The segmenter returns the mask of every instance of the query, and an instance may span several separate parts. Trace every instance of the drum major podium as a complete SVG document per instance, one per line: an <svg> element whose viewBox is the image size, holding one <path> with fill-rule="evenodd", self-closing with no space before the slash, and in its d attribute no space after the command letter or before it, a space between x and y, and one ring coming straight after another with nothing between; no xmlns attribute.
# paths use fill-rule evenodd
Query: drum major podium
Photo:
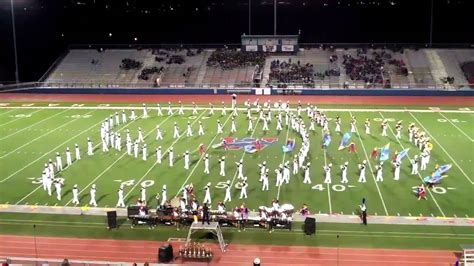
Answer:
<svg viewBox="0 0 474 266"><path fill-rule="evenodd" d="M186 243L190 243L192 234L193 234L200 231L205 232L210 232L215 236L217 237L222 253L226 251L226 246L227 246L224 240L222 232L218 222L210 222L210 224L205 223L205 224L200 223L202 222L193 222L190 227L186 241Z"/></svg>

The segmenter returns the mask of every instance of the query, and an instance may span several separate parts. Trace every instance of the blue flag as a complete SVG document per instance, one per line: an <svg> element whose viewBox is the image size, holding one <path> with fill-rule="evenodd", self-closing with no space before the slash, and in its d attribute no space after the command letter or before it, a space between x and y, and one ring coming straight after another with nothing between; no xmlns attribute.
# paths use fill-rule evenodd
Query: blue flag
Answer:
<svg viewBox="0 0 474 266"><path fill-rule="evenodd" d="M396 159L398 160L396 161L401 161L402 159L408 155L409 148L407 148L403 150L398 154Z"/></svg>
<svg viewBox="0 0 474 266"><path fill-rule="evenodd" d="M349 140L350 142L351 136L352 136L350 132L348 132L344 134L341 140L340 146L339 146L338 150L342 150L349 145Z"/></svg>
<svg viewBox="0 0 474 266"><path fill-rule="evenodd" d="M331 137L330 134L326 133L323 138L323 148L325 148L326 149L329 145L331 141Z"/></svg>
<svg viewBox="0 0 474 266"><path fill-rule="evenodd" d="M381 161L385 161L385 160L389 159L389 155L390 151L389 152L390 143L388 143L388 144L381 148L380 156L379 160Z"/></svg>

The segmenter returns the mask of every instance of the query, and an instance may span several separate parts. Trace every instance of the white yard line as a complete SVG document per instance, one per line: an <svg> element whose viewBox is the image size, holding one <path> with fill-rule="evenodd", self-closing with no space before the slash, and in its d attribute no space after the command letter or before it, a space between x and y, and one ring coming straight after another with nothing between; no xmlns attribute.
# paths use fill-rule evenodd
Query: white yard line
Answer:
<svg viewBox="0 0 474 266"><path fill-rule="evenodd" d="M126 150L125 152L110 165L105 169L98 175L86 186L78 193L80 194L83 192L90 186L95 182L108 171L117 163L127 154ZM167 116L167 118L159 123L159 127L160 126L165 123L168 119L172 117L173 116ZM150 130L149 133L145 134L144 138L145 138L154 132L156 132L154 130ZM73 201L72 200L71 198L64 206L66 206ZM138 120L138 119L135 120L130 123L130 124Z"/></svg>
<svg viewBox="0 0 474 266"><path fill-rule="evenodd" d="M290 125L287 125L287 129L286 138L284 143L285 143L286 146L286 142L287 143L290 130ZM282 184L278 187L277 196L277 200L279 200L279 199L281 188L283 184ZM286 154L287 153L283 152L283 155L281 164L283 164L285 160Z"/></svg>
<svg viewBox="0 0 474 266"><path fill-rule="evenodd" d="M382 109L360 108L349 109L347 108L318 108L318 110L330 112L345 112L349 111L354 112L407 112L405 111L416 113L459 113L474 114L474 111L470 110L443 110L421 109ZM62 109L85 110L91 109L108 110L124 110L141 109L141 106L102 106L98 105L98 106L33 106L0 106L0 109L39 109L43 108L52 109ZM197 110L210 110L210 107L198 107ZM248 109L245 107L240 107L236 109L239 111L245 111ZM149 106L147 110L157 110L156 107ZM184 110L192 110L194 107L183 107ZM217 111L222 110L222 107L215 107L214 110ZM165 111L167 110L167 106L163 105L161 110ZM296 111L296 108L290 108L290 111ZM175 109L177 108L176 104L171 106ZM227 110L230 111L230 106L227 106Z"/></svg>
<svg viewBox="0 0 474 266"><path fill-rule="evenodd" d="M446 217L445 214L436 200L433 194L432 194L430 189L427 189L431 197L439 210L443 216L444 217ZM402 149L406 149L405 148L399 139L395 137L396 135L393 130L389 123L388 127L390 130L392 134L395 138L399 144L402 148ZM423 178L419 172L418 175L419 179L423 182ZM380 115L382 119L386 119L385 118L381 112L379 112ZM411 159L409 155L407 153L407 157L411 162Z"/></svg>
<svg viewBox="0 0 474 266"><path fill-rule="evenodd" d="M386 205L379 187L375 177L373 169L369 158L368 157L366 149L361 137L359 133L358 127L356 125L356 133L364 151L364 154L365 156L370 169L371 175L372 176L378 192L380 198L386 215L388 216L389 215L388 212ZM350 116L353 117L352 112L349 111Z"/></svg>
<svg viewBox="0 0 474 266"><path fill-rule="evenodd" d="M176 197L178 196L180 192L184 187L191 177L204 157L204 154L203 154L196 163L191 171L181 186L177 192L175 196ZM206 147L212 147L213 144L215 140L221 134L216 134ZM229 120L232 116L232 114L230 114L228 118L224 121L223 127L227 124Z"/></svg>
<svg viewBox="0 0 474 266"><path fill-rule="evenodd" d="M0 116L2 116L10 113L15 111L15 109L10 109L12 110L9 110L3 113L0 113Z"/></svg>
<svg viewBox="0 0 474 266"><path fill-rule="evenodd" d="M156 160L155 161L153 164L146 172L135 184L125 195L124 197L125 201L126 199L132 192L142 181L152 170L157 164L158 164ZM169 153L171 147L173 147L186 133L187 132L183 131L178 138L175 139L172 143L166 150L162 155L162 157L166 156L167 153ZM203 111L191 124L191 126L193 125L200 120L200 118L207 112Z"/></svg>
<svg viewBox="0 0 474 266"><path fill-rule="evenodd" d="M254 128L251 134L250 138L252 138L255 132L260 121L260 117L259 117L256 122L254 126ZM231 181L230 187L232 188L235 180L238 175L238 168L237 168L234 175L232 180ZM246 150L244 150L240 159L241 160L243 160L245 156L248 153L244 151Z"/></svg>
<svg viewBox="0 0 474 266"><path fill-rule="evenodd" d="M2 159L13 153L26 146L41 138L46 136L58 130L59 129L64 127L82 118L76 118L74 119L69 121L54 129L47 132L46 133L39 136L20 146L4 155L0 156L0 159ZM85 114L85 115L89 114L94 112L95 111L90 111L86 113Z"/></svg>
<svg viewBox="0 0 474 266"><path fill-rule="evenodd" d="M456 161L436 139L433 134L430 133L416 117L409 111L409 113L422 128L429 134L431 139L435 141L438 145L446 154L451 160L459 169L470 183L472 186L474 183L469 177L458 164Z"/></svg>
<svg viewBox="0 0 474 266"><path fill-rule="evenodd" d="M49 116L41 120L34 123L27 127L23 128L20 130L13 133L9 135L3 136L0 140L4 140L5 139L21 132L38 124L50 119L59 115L70 110L71 110L71 108L67 108L67 109L55 114L51 116ZM45 108L40 108L43 109Z"/></svg>
<svg viewBox="0 0 474 266"><path fill-rule="evenodd" d="M25 169L31 165L35 163L42 158L53 152L58 148L62 146L73 139L74 139L79 136L90 130L94 127L98 126L99 124L103 122L102 119L101 121L97 123L82 131L75 135L71 138L56 146L54 148L47 152L43 153L43 155L39 157L22 168L11 174L5 178L1 180L0 179L0 183L2 183L8 180L14 176L18 173Z"/></svg>
<svg viewBox="0 0 474 266"><path fill-rule="evenodd" d="M0 181L0 183L1 183L9 179L15 175L17 173L29 166L48 154L53 151L57 148L63 145L73 139L84 133L89 131L90 130L94 127L98 126L99 124L103 122L102 119L101 121L95 124L76 135L72 138L69 139L61 144L57 146L49 152L38 158L34 161L22 168L16 172L12 174L6 178ZM14 204L17 205L34 193L43 186L42 185L41 183L39 186L32 191L17 202ZM98 146L97 144L94 148ZM66 165L66 167L65 170L67 167Z"/></svg>
<svg viewBox="0 0 474 266"><path fill-rule="evenodd" d="M329 210L329 214L332 214L332 204L330 191L331 189L328 183L326 183L327 189L328 198ZM327 162L326 149L323 149L324 159L324 165L327 166ZM322 127L321 130L322 135L320 136L324 136L324 132Z"/></svg>
<svg viewBox="0 0 474 266"><path fill-rule="evenodd" d="M451 119L450 119L441 113L438 114L440 115L444 118L452 125L456 128L465 136L472 142L474 142L474 140L464 132L464 131L451 121Z"/></svg>
<svg viewBox="0 0 474 266"><path fill-rule="evenodd" d="M0 127L2 127L9 124L14 122L20 119L28 118L30 117L18 117L14 119L7 122L3 124L0 124ZM31 115L33 114L41 111L45 109L43 108L42 108L28 114L26 115Z"/></svg>

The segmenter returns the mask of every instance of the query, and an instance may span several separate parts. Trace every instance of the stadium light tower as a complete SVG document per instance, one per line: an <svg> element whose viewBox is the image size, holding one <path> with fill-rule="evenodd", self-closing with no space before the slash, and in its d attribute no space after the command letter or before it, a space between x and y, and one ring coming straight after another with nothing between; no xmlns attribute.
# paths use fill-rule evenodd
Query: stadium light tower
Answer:
<svg viewBox="0 0 474 266"><path fill-rule="evenodd" d="M248 5L249 6L248 13L248 35L251 35L251 0L249 0Z"/></svg>
<svg viewBox="0 0 474 266"><path fill-rule="evenodd" d="M431 0L431 4L430 17L430 25L429 42L429 46L432 47L433 37L433 13L434 5L433 0Z"/></svg>
<svg viewBox="0 0 474 266"><path fill-rule="evenodd" d="M18 60L17 55L16 33L15 21L14 8L13 0L10 0L11 8L12 27L13 39L14 56L15 64L15 81L17 85L19 82Z"/></svg>
<svg viewBox="0 0 474 266"><path fill-rule="evenodd" d="M274 0L274 34L276 37L277 33L277 0Z"/></svg>

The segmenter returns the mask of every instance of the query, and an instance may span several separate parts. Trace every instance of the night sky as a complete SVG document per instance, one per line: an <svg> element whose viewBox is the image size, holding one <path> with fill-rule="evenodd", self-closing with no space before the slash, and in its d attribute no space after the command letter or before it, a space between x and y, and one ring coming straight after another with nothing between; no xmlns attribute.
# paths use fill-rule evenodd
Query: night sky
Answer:
<svg viewBox="0 0 474 266"><path fill-rule="evenodd" d="M249 0L69 0L14 0L18 52L19 58L20 81L37 81L69 44L114 43L126 44L135 43L149 44L170 43L239 43L241 34L248 33L248 20ZM434 3L433 43L474 43L474 0L372 0L367 1L353 0L278 0L277 19L277 34L297 34L301 30L300 43L429 43L431 1ZM0 0L0 83L15 80L14 69L13 44L10 0ZM252 34L273 34L273 0L251 0Z"/></svg>

